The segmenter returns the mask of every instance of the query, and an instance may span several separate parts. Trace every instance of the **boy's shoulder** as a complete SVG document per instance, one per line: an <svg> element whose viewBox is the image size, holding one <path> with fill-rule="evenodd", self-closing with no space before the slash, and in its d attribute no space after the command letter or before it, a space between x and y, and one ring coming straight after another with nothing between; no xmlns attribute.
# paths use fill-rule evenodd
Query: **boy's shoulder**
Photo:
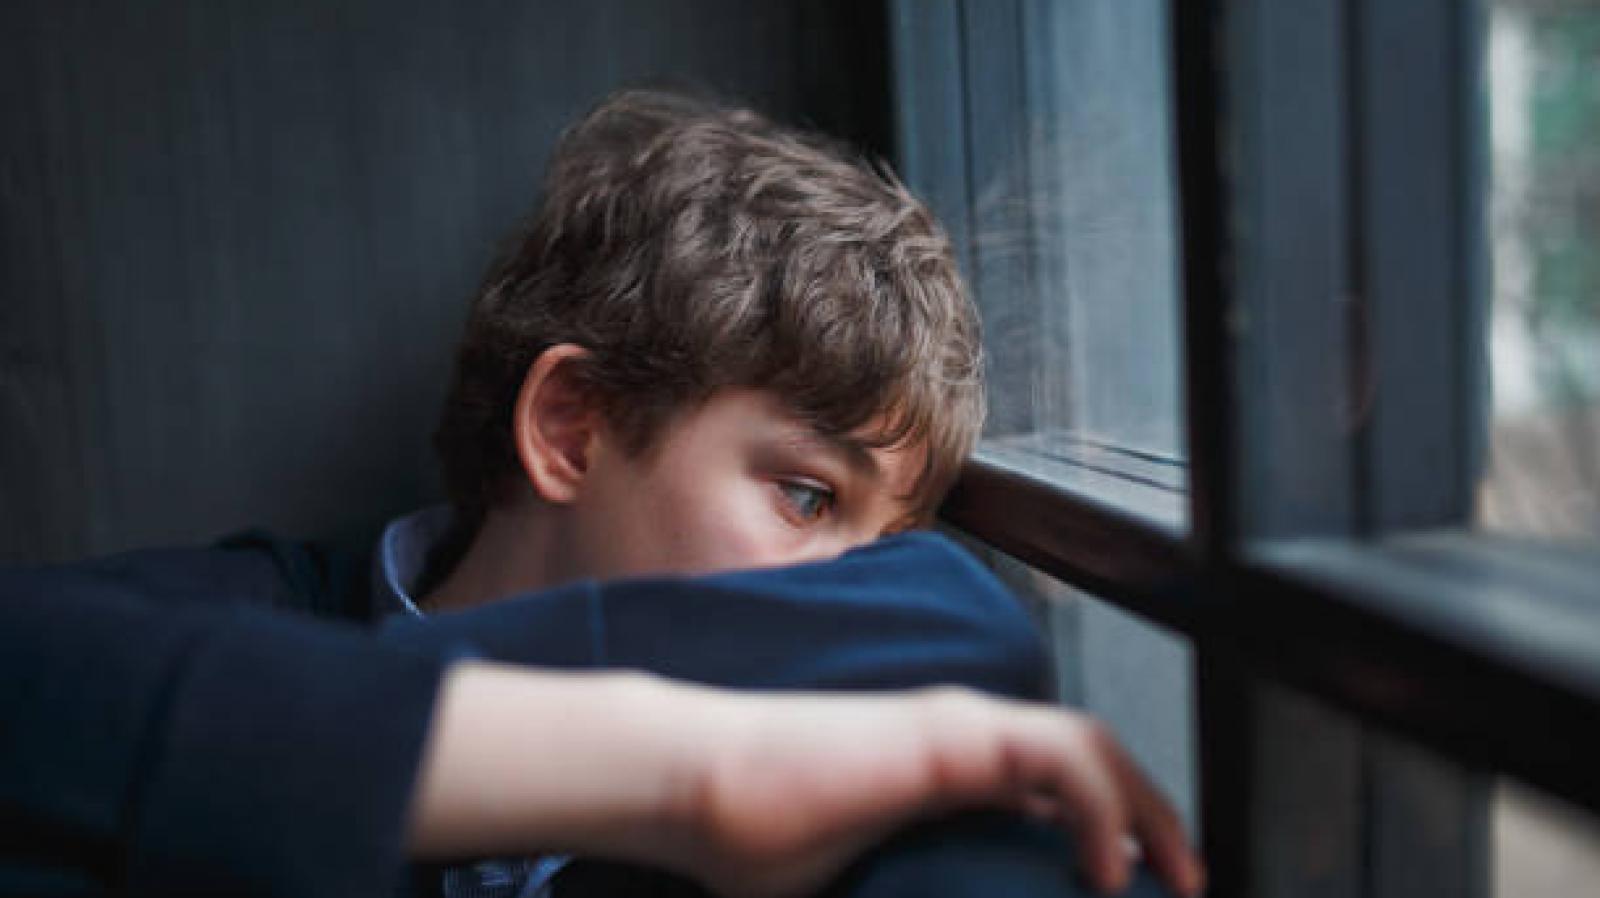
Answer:
<svg viewBox="0 0 1600 898"><path fill-rule="evenodd" d="M28 593L47 593L53 595L115 595L136 600L166 605L265 606L330 618L365 621L371 616L370 552L354 544L309 542L283 538L260 529L229 535L210 546L135 550L82 561L36 565L0 565L0 598Z"/></svg>

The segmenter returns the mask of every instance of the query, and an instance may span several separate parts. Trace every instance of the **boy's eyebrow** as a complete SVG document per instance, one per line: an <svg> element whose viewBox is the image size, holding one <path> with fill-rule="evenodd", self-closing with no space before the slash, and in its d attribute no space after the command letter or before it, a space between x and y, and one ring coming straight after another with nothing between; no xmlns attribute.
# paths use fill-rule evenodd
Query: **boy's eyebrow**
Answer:
<svg viewBox="0 0 1600 898"><path fill-rule="evenodd" d="M802 438L804 442L811 443L820 449L842 457L851 469L874 478L880 477L881 472L876 458L871 452L865 442L848 435L809 431Z"/></svg>
<svg viewBox="0 0 1600 898"><path fill-rule="evenodd" d="M881 480L884 475L876 455L871 451L873 444L849 434L834 434L808 427L792 434L792 444L801 449L822 452L842 459L851 470L874 481ZM886 527L882 535L924 525L914 510ZM914 496L908 495L896 497L903 502L911 502Z"/></svg>

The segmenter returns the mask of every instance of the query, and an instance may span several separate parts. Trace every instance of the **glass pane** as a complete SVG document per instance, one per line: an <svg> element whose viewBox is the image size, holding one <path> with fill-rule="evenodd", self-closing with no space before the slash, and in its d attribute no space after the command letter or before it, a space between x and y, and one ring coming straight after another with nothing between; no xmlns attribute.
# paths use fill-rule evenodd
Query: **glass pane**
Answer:
<svg viewBox="0 0 1600 898"><path fill-rule="evenodd" d="M1575 0L1491 0L1487 40L1491 186L1489 198L1493 285L1488 324L1492 393L1488 467L1481 491L1480 522L1490 529L1556 538L1600 541L1600 3Z"/></svg>
<svg viewBox="0 0 1600 898"><path fill-rule="evenodd" d="M1175 807L1193 834L1198 812L1192 644L1188 639L1146 622L1001 553L968 542L1031 607L1048 636L1058 698L1064 704L1085 710L1108 724Z"/></svg>
<svg viewBox="0 0 1600 898"><path fill-rule="evenodd" d="M1600 886L1600 819L1516 782L1502 779L1497 785L1493 800L1491 825L1493 895L1497 898L1566 898L1594 893Z"/></svg>
<svg viewBox="0 0 1600 898"><path fill-rule="evenodd" d="M902 163L911 186L929 199L956 239L983 315L989 364L991 413L983 453L1163 523L1183 526L1186 479L1182 418L1174 159L1166 3L1161 0L1091 3L1026 0L1017 4L896 3Z"/></svg>

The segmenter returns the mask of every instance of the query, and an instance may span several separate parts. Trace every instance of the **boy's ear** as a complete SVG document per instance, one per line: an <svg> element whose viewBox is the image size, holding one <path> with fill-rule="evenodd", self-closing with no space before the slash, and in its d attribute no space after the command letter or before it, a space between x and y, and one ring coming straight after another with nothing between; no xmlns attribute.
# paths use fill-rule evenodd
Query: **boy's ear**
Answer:
<svg viewBox="0 0 1600 898"><path fill-rule="evenodd" d="M513 442L526 476L535 493L548 502L567 504L576 498L587 471L592 444L603 422L597 398L583 384L580 372L590 352L575 344L558 344L543 351L529 368L517 397L512 425Z"/></svg>

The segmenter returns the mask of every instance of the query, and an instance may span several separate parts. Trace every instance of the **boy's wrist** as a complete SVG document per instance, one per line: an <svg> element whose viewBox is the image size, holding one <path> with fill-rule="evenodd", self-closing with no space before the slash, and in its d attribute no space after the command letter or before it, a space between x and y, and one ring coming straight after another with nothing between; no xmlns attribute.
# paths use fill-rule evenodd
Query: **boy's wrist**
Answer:
<svg viewBox="0 0 1600 898"><path fill-rule="evenodd" d="M706 798L715 791L717 774L735 739L738 696L646 674L615 674L611 686L618 713L628 715L630 735L640 749L637 762L653 771L651 793L644 797L638 822L643 836L639 844L646 861L687 874L701 873L699 866L715 841Z"/></svg>
<svg viewBox="0 0 1600 898"><path fill-rule="evenodd" d="M417 856L437 858L503 852L551 851L594 854L669 865L691 845L687 836L695 831L692 798L701 766L696 759L706 709L716 702L707 691L676 685L642 673L555 674L474 661L453 664L445 679L417 789L411 848Z"/></svg>

